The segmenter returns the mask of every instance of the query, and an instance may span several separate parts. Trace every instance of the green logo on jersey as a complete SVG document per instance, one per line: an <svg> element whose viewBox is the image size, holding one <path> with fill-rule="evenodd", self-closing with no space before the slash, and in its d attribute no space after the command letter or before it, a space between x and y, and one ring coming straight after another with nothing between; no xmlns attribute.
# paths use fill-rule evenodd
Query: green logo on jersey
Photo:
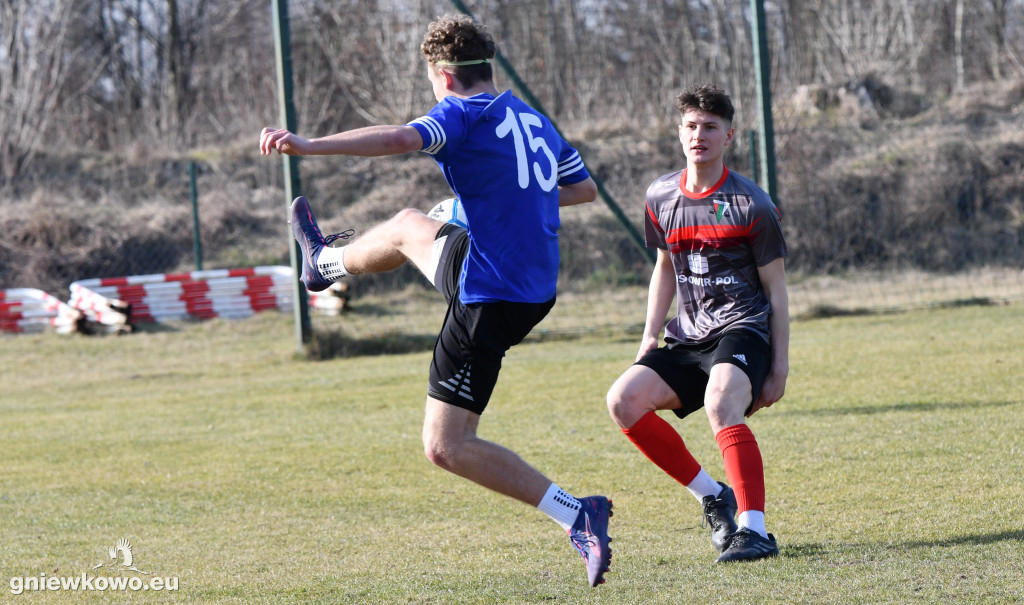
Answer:
<svg viewBox="0 0 1024 605"><path fill-rule="evenodd" d="M722 201L714 200L714 213L716 217L716 221L720 223L728 211L730 205L728 201Z"/></svg>

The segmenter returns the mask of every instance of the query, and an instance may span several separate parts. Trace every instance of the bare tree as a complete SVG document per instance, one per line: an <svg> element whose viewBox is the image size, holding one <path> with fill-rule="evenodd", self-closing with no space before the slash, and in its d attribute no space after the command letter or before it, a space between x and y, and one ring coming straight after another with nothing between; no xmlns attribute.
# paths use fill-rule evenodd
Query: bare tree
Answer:
<svg viewBox="0 0 1024 605"><path fill-rule="evenodd" d="M963 0L955 0L954 41L954 60L955 82L955 89L958 93L963 92L965 84L964 67L964 47L963 40L964 36L963 32L964 28L964 11Z"/></svg>
<svg viewBox="0 0 1024 605"><path fill-rule="evenodd" d="M33 157L41 148L43 134L55 116L69 68L74 62L75 50L68 46L69 34L74 25L78 4L73 0L51 0L31 3L14 0L1 0L0 6L0 128L4 135L0 142L0 178L7 180L24 171Z"/></svg>
<svg viewBox="0 0 1024 605"><path fill-rule="evenodd" d="M166 131L175 133L180 137L182 133L181 127L185 120L185 103L189 85L189 76L185 63L185 53L178 11L178 0L166 0L166 27L165 40L163 44L164 56L164 63L167 68L167 102L164 113L167 126Z"/></svg>
<svg viewBox="0 0 1024 605"><path fill-rule="evenodd" d="M1006 31L1009 0L988 0L988 7L989 11L988 28L991 39L991 46L989 62L992 78L999 81L1004 78L1002 58L1006 48Z"/></svg>
<svg viewBox="0 0 1024 605"><path fill-rule="evenodd" d="M207 4L201 20L197 19L191 44L190 82L186 111L188 128L194 144L222 145L243 137L248 141L258 129L273 122L277 114L275 89L276 83L268 3L264 0L240 0L228 3L216 2Z"/></svg>
<svg viewBox="0 0 1024 605"><path fill-rule="evenodd" d="M0 143L0 173L8 177L24 169L43 135L52 146L68 142L86 149L111 150L157 145L178 150L242 135L276 116L269 11L264 0L217 2L199 0L0 0L0 123L6 136ZM502 51L554 118L620 128L657 123L669 117L667 95L697 80L714 80L729 88L740 105L753 99L748 2L712 0L466 0L473 12L493 30ZM776 99L804 84L839 86L872 73L891 85L950 91L969 82L995 80L1024 72L1024 0L863 0L781 0L768 4L768 34ZM448 0L291 0L296 102L303 128L318 131L409 119L429 103L418 48L426 22L455 8Z"/></svg>

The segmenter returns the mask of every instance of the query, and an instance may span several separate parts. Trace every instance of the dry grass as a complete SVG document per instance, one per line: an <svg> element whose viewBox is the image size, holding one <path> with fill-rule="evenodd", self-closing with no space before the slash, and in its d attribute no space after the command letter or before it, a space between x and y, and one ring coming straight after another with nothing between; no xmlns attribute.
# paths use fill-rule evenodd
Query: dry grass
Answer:
<svg viewBox="0 0 1024 605"><path fill-rule="evenodd" d="M1024 301L1024 271L1001 268L988 268L955 274L930 274L918 271L909 271L898 273L864 272L847 274L842 276L790 277L790 295L791 313L795 315L813 314L829 309L839 312L874 312L966 304L1001 304Z"/></svg>

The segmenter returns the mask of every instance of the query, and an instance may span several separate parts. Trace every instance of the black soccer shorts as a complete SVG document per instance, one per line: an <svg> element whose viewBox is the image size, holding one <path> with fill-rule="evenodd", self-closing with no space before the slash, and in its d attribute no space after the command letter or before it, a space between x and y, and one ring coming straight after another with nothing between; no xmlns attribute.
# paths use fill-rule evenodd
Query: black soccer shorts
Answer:
<svg viewBox="0 0 1024 605"><path fill-rule="evenodd" d="M464 305L459 299L459 280L469 241L466 229L450 224L446 224L439 229L435 242L440 249L433 284L445 297L449 304L443 325L435 345L429 373L428 394L435 399L481 414L487 405L496 383L503 357L508 349L518 343L548 314L555 302L555 298L543 303L523 303L502 301Z"/></svg>
<svg viewBox="0 0 1024 605"><path fill-rule="evenodd" d="M758 333L745 329L735 329L705 343L683 343L675 342L649 352L635 364L653 369L674 391L683 405L673 411L677 417L683 418L704 406L704 398L711 368L718 363L729 363L741 368L751 381L752 399L747 409L748 414L759 394L770 367L772 355L770 346Z"/></svg>

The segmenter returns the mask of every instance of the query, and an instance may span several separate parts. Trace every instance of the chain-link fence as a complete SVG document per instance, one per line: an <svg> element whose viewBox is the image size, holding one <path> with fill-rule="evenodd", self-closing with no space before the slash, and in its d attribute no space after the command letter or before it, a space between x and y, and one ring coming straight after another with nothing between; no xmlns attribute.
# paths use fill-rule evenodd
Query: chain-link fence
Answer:
<svg viewBox="0 0 1024 605"><path fill-rule="evenodd" d="M37 287L59 296L65 295L71 282L83 279L166 273L259 264L288 264L284 201L251 184L255 176L244 165L208 165L179 160L143 163L123 163L97 169L47 173L29 180L13 180L4 191L0 208L0 218L5 236L0 244L0 287Z"/></svg>
<svg viewBox="0 0 1024 605"><path fill-rule="evenodd" d="M986 151L966 157L942 142L897 149L853 168L824 155L834 131L782 130L779 137L780 201L790 253L787 263L793 315L899 309L933 305L1024 300L1024 208L1019 185L1024 170L1024 144L1002 138L974 142ZM13 180L0 192L0 220L5 234L0 244L0 288L38 288L67 301L69 284L77 280L215 269L288 265L290 236L279 160L253 156L204 162L186 159L82 162L29 179ZM574 316L552 315L544 329L567 331L642 324L651 262L608 207L599 202L563 209L560 297L576 299ZM425 211L449 194L432 161L415 154L394 158L340 158L303 160L303 183L326 233L354 228L360 233L408 205ZM645 147L630 136L578 144L590 170L600 177L635 228L642 233L643 191L649 181L674 165L673 148ZM361 313L359 299L374 300L371 308L402 307L412 288L429 292L429 285L409 266L388 274L356 277L349 281L353 313L344 323L354 333L374 333L374 323L402 327L402 313ZM736 170L749 174L748 133L743 131L727 161Z"/></svg>

